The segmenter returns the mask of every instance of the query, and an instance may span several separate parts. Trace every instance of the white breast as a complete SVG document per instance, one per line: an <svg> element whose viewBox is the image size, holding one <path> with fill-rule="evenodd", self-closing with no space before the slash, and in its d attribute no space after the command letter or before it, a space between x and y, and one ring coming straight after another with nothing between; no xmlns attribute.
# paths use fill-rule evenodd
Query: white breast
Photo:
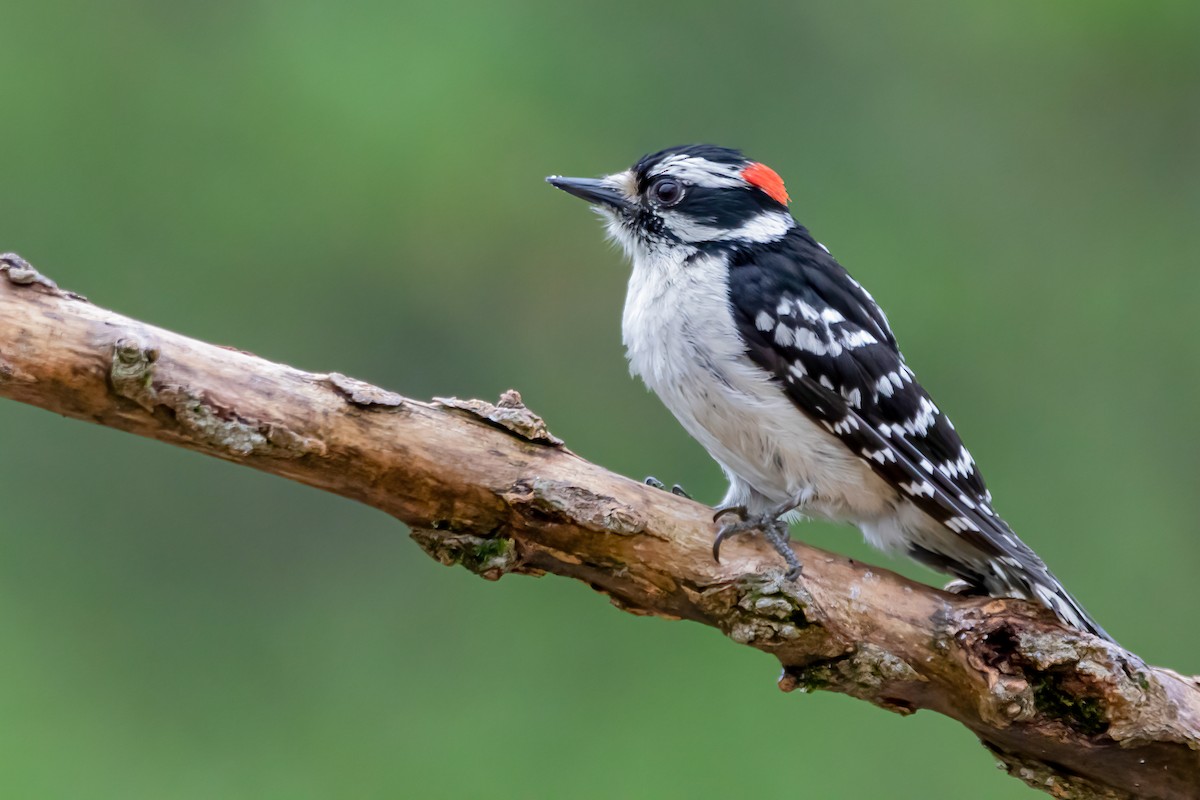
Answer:
<svg viewBox="0 0 1200 800"><path fill-rule="evenodd" d="M726 503L748 504L755 510L805 494L811 499L802 510L810 515L864 523L892 513L894 492L838 440L801 413L772 378L747 357L732 316L727 295L727 267L721 258L698 257L690 261L665 253L643 253L635 257L623 318L623 336L632 372L641 377L725 471L732 484Z"/></svg>

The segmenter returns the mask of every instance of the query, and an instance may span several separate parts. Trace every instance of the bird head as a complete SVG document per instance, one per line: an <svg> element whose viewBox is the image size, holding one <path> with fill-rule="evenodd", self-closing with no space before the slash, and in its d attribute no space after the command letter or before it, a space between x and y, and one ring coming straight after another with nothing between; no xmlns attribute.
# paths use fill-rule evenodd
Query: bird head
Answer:
<svg viewBox="0 0 1200 800"><path fill-rule="evenodd" d="M788 196L781 178L769 167L749 159L736 150L709 145L692 145L669 148L643 157L630 169L597 179L550 176L547 182L590 203L607 219L609 232L630 255L676 248L690 252L773 241L783 236L795 223L787 208Z"/></svg>

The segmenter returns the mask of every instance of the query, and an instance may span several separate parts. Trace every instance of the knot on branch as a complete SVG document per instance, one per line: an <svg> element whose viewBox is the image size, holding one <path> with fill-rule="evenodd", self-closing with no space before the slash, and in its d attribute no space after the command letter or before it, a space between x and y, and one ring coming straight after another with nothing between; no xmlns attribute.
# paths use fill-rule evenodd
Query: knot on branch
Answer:
<svg viewBox="0 0 1200 800"><path fill-rule="evenodd" d="M410 532L411 538L421 547L424 552L445 566L460 565L485 579L494 581L518 568L520 562L515 544L511 539L499 536L483 536L441 529L413 528Z"/></svg>
<svg viewBox="0 0 1200 800"><path fill-rule="evenodd" d="M36 287L43 291L54 295L77 300L87 300L83 296L72 292L60 290L56 282L44 275L18 254L11 252L0 254L0 271L6 275L9 282L15 285Z"/></svg>
<svg viewBox="0 0 1200 800"><path fill-rule="evenodd" d="M558 447L563 447L564 441L550 433L543 419L524 405L520 394L515 390L509 389L502 394L497 404L475 399L461 400L457 398L434 398L434 402L442 407L462 412L496 427L506 430L530 442Z"/></svg>
<svg viewBox="0 0 1200 800"><path fill-rule="evenodd" d="M144 342L137 336L127 336L119 339L114 343L112 362L109 377L114 390L118 395L132 400L151 412L157 403L157 396L153 386L154 366L159 357L159 348Z"/></svg>
<svg viewBox="0 0 1200 800"><path fill-rule="evenodd" d="M800 639L814 624L806 613L812 601L799 584L787 583L782 572L773 570L764 573L743 575L736 582L711 587L701 592L697 603L733 641L765 649Z"/></svg>
<svg viewBox="0 0 1200 800"><path fill-rule="evenodd" d="M27 261L16 253L0 253L0 271L4 272L11 283L25 286L36 285L57 293L58 287L54 281L43 275Z"/></svg>
<svg viewBox="0 0 1200 800"><path fill-rule="evenodd" d="M353 405L363 408L390 407L399 407L403 405L405 398L398 394L336 372L324 376L325 381L329 383L343 398Z"/></svg>
<svg viewBox="0 0 1200 800"><path fill-rule="evenodd" d="M850 642L831 633L822 623L811 596L801 581L787 581L782 572L773 571L743 576L733 583L712 587L701 593L698 603L733 641L776 654L785 665L778 686L785 692L800 690L806 692L822 689L842 692L898 713L909 714L917 709L894 688L926 680L906 661L882 647L866 642Z"/></svg>
<svg viewBox="0 0 1200 800"><path fill-rule="evenodd" d="M1000 728L1015 722L1028 722L1062 730L1093 740L1110 739L1126 746L1139 743L1144 738L1149 715L1161 715L1167 699L1160 681L1152 680L1147 667L1112 644L1091 636L1044 625L1036 621L1001 618L993 624L984 623L963 634L969 660L987 679L990 692L981 698L980 716Z"/></svg>
<svg viewBox="0 0 1200 800"><path fill-rule="evenodd" d="M155 380L157 364L161 354L158 347L145 341L138 334L129 334L118 339L113 345L109 378L114 394L132 401L148 412L155 413L161 410L174 419L178 433L194 443L237 457L256 455L280 458L297 458L311 454L325 454L325 445L319 439L300 434L281 424L240 418L236 413L182 386L176 385L160 385Z"/></svg>
<svg viewBox="0 0 1200 800"><path fill-rule="evenodd" d="M802 666L790 665L785 667L779 683L781 690L788 692L798 689L805 693L821 689L837 691L872 703L878 707L904 715L915 713L916 707L909 701L889 693L889 688L926 680L909 663L881 647L865 642L853 646L849 651L835 657L810 663Z"/></svg>
<svg viewBox="0 0 1200 800"><path fill-rule="evenodd" d="M516 482L500 495L509 506L535 525L560 524L600 533L628 536L645 533L646 521L635 509L614 499L565 482L535 478ZM477 523L448 519L436 521L432 527L413 526L410 535L426 553L445 566L459 565L489 580L495 580L510 572L541 574L540 569L525 566L511 537ZM543 555L561 561L580 564L579 558L542 542L534 548ZM636 606L630 605L625 609L636 612ZM617 568L615 563L606 567Z"/></svg>

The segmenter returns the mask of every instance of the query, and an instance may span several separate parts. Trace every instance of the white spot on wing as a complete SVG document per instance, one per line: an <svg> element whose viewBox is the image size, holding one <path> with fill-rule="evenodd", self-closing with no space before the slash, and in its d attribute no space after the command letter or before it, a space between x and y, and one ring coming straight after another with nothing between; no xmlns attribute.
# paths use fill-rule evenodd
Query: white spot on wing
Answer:
<svg viewBox="0 0 1200 800"><path fill-rule="evenodd" d="M845 348L852 349L877 343L877 339L873 335L866 331L861 329L856 329L851 331L843 331L842 336L842 343Z"/></svg>
<svg viewBox="0 0 1200 800"><path fill-rule="evenodd" d="M843 435L849 434L860 427L858 421L854 416L847 416L836 423L832 428L833 432Z"/></svg>
<svg viewBox="0 0 1200 800"><path fill-rule="evenodd" d="M882 464L889 462L895 462L896 458L895 453L888 447L873 451L865 448L862 452L864 457Z"/></svg>
<svg viewBox="0 0 1200 800"><path fill-rule="evenodd" d="M818 356L831 356L835 357L841 354L843 348L838 343L831 341L825 341L809 328L802 327L795 330L795 346L806 351ZM834 388L831 384L828 388Z"/></svg>
<svg viewBox="0 0 1200 800"><path fill-rule="evenodd" d="M934 487L929 481L925 480L920 482L905 483L901 482L900 485L906 492L915 496L925 496L934 497Z"/></svg>
<svg viewBox="0 0 1200 800"><path fill-rule="evenodd" d="M811 322L815 322L819 320L821 316L820 312L804 301L797 300L795 304L801 315L804 319Z"/></svg>
<svg viewBox="0 0 1200 800"><path fill-rule="evenodd" d="M961 447L959 458L955 460L948 460L938 465L938 470L948 477L954 478L970 476L973 472L974 462L972 457L965 447Z"/></svg>
<svg viewBox="0 0 1200 800"><path fill-rule="evenodd" d="M961 533L967 530L966 523L967 521L964 517L949 517L944 523L946 527L957 533Z"/></svg>

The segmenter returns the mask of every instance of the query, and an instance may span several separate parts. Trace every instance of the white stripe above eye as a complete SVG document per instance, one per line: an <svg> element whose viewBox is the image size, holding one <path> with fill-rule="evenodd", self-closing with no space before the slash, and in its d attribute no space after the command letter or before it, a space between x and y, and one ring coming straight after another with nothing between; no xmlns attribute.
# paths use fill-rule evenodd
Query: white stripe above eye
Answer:
<svg viewBox="0 0 1200 800"><path fill-rule="evenodd" d="M775 241L788 232L796 224L789 213L776 211L760 213L739 227L732 229L725 229L696 222L684 213L667 211L661 213L670 230L685 242L738 241L761 243Z"/></svg>
<svg viewBox="0 0 1200 800"><path fill-rule="evenodd" d="M700 157L684 155L673 155L662 160L652 171L651 176L669 174L675 178L706 188L724 188L745 186L746 182L741 175L742 166L714 162Z"/></svg>

